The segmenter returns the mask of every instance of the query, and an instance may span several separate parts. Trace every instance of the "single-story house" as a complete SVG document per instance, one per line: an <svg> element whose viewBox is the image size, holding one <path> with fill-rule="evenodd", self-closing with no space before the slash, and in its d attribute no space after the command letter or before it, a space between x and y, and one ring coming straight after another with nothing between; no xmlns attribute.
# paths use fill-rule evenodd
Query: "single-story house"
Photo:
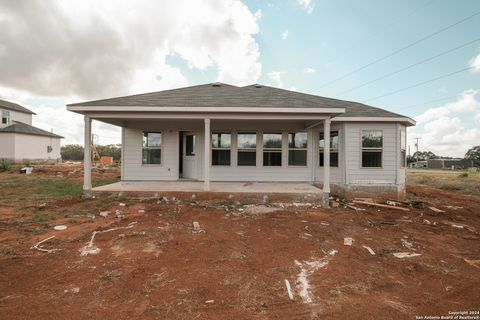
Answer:
<svg viewBox="0 0 480 320"><path fill-rule="evenodd" d="M60 142L63 137L48 131L32 126L32 117L35 113L21 105L3 100L0 100L0 112L1 116L0 129L0 159L3 159L14 162L31 161L57 161L61 159L60 150Z"/></svg>
<svg viewBox="0 0 480 320"><path fill-rule="evenodd" d="M220 83L214 83L170 90L71 104L67 105L68 110L85 115L85 170L84 189L87 194L91 191L89 152L92 119L122 127L122 145L121 178L122 182L139 181L203 181L204 190L210 190L210 183L225 182L299 182L322 186L325 193L381 192L399 195L404 194L406 177L406 147L407 127L415 125L415 121L408 117L357 102L345 101L255 84L241 87Z"/></svg>

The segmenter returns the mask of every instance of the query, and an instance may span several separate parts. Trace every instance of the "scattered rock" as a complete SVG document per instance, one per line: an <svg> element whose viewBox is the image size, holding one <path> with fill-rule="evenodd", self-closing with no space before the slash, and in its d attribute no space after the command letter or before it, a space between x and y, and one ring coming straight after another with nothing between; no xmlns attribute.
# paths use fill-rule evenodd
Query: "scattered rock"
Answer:
<svg viewBox="0 0 480 320"><path fill-rule="evenodd" d="M143 214L145 213L145 210L144 209L140 209L139 208L138 213Z"/></svg>
<svg viewBox="0 0 480 320"><path fill-rule="evenodd" d="M119 219L123 219L125 216L123 212L119 210L115 210L117 211L115 213L117 218Z"/></svg>
<svg viewBox="0 0 480 320"><path fill-rule="evenodd" d="M207 304L213 304L214 302L214 300L208 300L204 302Z"/></svg>
<svg viewBox="0 0 480 320"><path fill-rule="evenodd" d="M119 206L124 207L127 205L124 203L119 203Z"/></svg>
<svg viewBox="0 0 480 320"><path fill-rule="evenodd" d="M102 211L98 214L101 216L106 218L111 213L108 211Z"/></svg>
<svg viewBox="0 0 480 320"><path fill-rule="evenodd" d="M350 237L346 237L345 239L344 237L344 245L349 246L351 246L352 245L354 240L352 240L354 239Z"/></svg>
<svg viewBox="0 0 480 320"><path fill-rule="evenodd" d="M431 207L428 207L429 209L437 213L445 213L445 211L434 207L429 206Z"/></svg>
<svg viewBox="0 0 480 320"><path fill-rule="evenodd" d="M62 231L67 229L67 226L65 225L56 225L58 226L54 226L54 230L58 231Z"/></svg>

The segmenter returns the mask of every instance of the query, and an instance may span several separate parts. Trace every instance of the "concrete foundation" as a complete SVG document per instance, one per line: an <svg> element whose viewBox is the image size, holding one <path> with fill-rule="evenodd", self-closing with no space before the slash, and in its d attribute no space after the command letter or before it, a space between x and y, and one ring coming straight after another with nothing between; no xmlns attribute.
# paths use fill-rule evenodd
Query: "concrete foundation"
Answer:
<svg viewBox="0 0 480 320"><path fill-rule="evenodd" d="M306 202L321 206L328 207L328 194L324 193L321 189L313 185L306 183L298 183L234 182L210 182L210 191L205 192L203 188L204 184L202 181L167 181L163 182L141 181L123 181L107 185L97 187L92 190L94 194L103 193L116 193L142 195L168 195L186 199L191 198L194 193L196 199L229 198L233 198L254 203L277 202Z"/></svg>

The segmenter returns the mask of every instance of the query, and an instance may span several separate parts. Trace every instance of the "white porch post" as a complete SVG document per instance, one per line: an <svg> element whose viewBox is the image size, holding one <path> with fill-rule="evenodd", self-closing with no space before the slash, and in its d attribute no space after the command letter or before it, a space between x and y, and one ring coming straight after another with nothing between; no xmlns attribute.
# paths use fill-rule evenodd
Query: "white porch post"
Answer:
<svg viewBox="0 0 480 320"><path fill-rule="evenodd" d="M328 118L324 121L324 152L323 154L324 158L324 162L323 187L323 191L326 193L330 193L330 128L331 120L332 119Z"/></svg>
<svg viewBox="0 0 480 320"><path fill-rule="evenodd" d="M210 119L207 118L204 120L205 124L205 130L204 161L204 191L209 191L210 189L210 146L211 142L210 141L211 137L210 128Z"/></svg>
<svg viewBox="0 0 480 320"><path fill-rule="evenodd" d="M84 174L84 178L83 191L85 196L91 196L92 191L91 174L91 125L92 121L90 117L85 115L84 118Z"/></svg>

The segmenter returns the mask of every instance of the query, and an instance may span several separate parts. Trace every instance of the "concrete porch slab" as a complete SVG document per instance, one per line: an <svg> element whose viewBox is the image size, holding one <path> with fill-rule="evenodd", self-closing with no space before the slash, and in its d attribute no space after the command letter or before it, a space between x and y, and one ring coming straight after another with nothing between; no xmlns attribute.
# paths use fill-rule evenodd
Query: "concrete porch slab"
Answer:
<svg viewBox="0 0 480 320"><path fill-rule="evenodd" d="M266 194L270 193L301 194L323 194L322 189L307 183L262 182L210 182L210 192L217 193L261 193ZM202 181L124 181L92 188L94 192L204 192L203 187L204 185Z"/></svg>

